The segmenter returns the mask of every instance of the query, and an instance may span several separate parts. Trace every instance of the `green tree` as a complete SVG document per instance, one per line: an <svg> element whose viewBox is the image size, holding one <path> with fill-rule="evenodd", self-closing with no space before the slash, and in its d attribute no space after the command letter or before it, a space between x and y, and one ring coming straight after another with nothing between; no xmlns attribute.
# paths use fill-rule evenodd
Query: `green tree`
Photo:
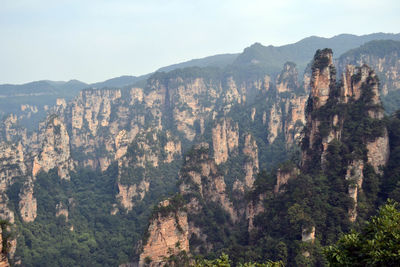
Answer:
<svg viewBox="0 0 400 267"><path fill-rule="evenodd" d="M372 218L360 232L353 231L349 234L342 236L336 244L325 248L324 252L328 260L330 266L397 266L400 261L400 211L396 208L399 204L389 199L386 204L380 208L378 214Z"/></svg>

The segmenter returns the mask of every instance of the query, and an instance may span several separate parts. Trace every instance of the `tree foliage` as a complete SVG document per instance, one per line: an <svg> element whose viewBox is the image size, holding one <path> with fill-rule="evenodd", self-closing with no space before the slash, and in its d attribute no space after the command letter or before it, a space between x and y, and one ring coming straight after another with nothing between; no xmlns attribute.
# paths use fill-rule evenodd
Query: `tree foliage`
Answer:
<svg viewBox="0 0 400 267"><path fill-rule="evenodd" d="M353 231L341 237L336 244L326 247L324 252L327 257L330 266L397 266L400 261L400 213L397 203L390 200L385 205L380 208L378 214L371 219L360 232Z"/></svg>

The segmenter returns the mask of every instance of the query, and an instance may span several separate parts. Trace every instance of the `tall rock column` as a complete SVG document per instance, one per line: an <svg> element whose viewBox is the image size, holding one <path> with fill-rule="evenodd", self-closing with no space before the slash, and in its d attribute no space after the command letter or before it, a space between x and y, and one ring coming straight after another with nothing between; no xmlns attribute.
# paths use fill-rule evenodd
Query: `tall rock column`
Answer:
<svg viewBox="0 0 400 267"><path fill-rule="evenodd" d="M312 67L311 88L311 94L310 96L313 100L313 109L317 109L326 104L329 97L330 93L332 87L336 86L336 71L332 61L333 55L331 49L325 49L323 50L318 50L315 55Z"/></svg>
<svg viewBox="0 0 400 267"><path fill-rule="evenodd" d="M312 66L312 73L310 85L311 89L310 95L308 99L306 110L306 128L305 135L303 139L302 162L303 166L311 160L310 155L310 151L323 150L323 147L314 147L317 145L316 140L318 140L319 134L319 129L321 122L313 114L314 111L319 109L326 104L331 93L331 89L334 89L336 85L336 71L332 59L332 49L325 49L323 50L318 50L315 55Z"/></svg>

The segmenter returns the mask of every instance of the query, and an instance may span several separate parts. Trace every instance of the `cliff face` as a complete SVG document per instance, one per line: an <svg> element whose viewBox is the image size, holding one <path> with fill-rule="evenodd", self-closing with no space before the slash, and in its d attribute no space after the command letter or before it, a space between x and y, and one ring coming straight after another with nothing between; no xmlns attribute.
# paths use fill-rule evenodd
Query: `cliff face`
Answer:
<svg viewBox="0 0 400 267"><path fill-rule="evenodd" d="M288 63L285 63L282 71L280 75L278 75L276 82L277 91L280 93L293 91L293 88L295 88L299 87L298 76L298 74L295 63L290 62L286 62Z"/></svg>
<svg viewBox="0 0 400 267"><path fill-rule="evenodd" d="M158 210L153 217L148 228L148 237L146 243L143 247L143 251L140 255L139 266L144 266L146 263L149 266L163 266L165 263L165 257L172 256L182 251L189 252L189 231L188 220L186 212L180 208L174 209L168 199L159 204Z"/></svg>
<svg viewBox="0 0 400 267"><path fill-rule="evenodd" d="M371 68L365 65L358 67L348 65L342 76L342 83L339 87L335 85L335 69L332 63L332 52L327 49L316 53L312 69L311 91L308 103L308 108L307 120L303 142L302 159L303 169L307 169L310 164L314 166L317 160L324 170L328 164L327 160L329 146L336 140L347 146L355 146L351 144L357 139L362 144L355 147L365 145L365 155L359 150L352 151L354 160L347 163L347 170L345 179L351 181L348 191L349 196L354 202L354 206L349 211L350 220L355 222L357 215L357 209L358 193L362 190L363 178L363 169L367 163L371 164L376 173L381 173L380 168L386 165L389 157L389 141L386 127L382 124L383 110L379 96L378 80L377 76ZM374 129L375 133L371 134L364 130L360 132L352 126L356 123L368 125L369 129ZM363 157L366 161L358 160Z"/></svg>
<svg viewBox="0 0 400 267"><path fill-rule="evenodd" d="M6 190L14 183L16 179L23 176L27 174L27 168L25 164L25 161L22 144L14 145L2 142L0 144L0 208L0 218L8 220L12 223L14 222L14 212L8 208L8 197L6 194Z"/></svg>
<svg viewBox="0 0 400 267"><path fill-rule="evenodd" d="M297 96L293 94L290 99L286 101L285 109L287 114L284 123L284 129L283 129L287 146L289 147L295 144L299 144L301 140L302 136L302 131L304 126L306 122L305 115L305 110L307 101L307 97L302 95Z"/></svg>
<svg viewBox="0 0 400 267"><path fill-rule="evenodd" d="M258 147L256 142L252 136L251 134L246 134L244 138L244 142L243 153L247 158L246 162L244 164L244 168L245 174L244 183L247 189L253 188L252 187L255 180L255 177L259 170L258 151Z"/></svg>
<svg viewBox="0 0 400 267"><path fill-rule="evenodd" d="M313 108L317 109L324 105L327 101L330 93L331 87L335 86L336 80L336 73L332 58L332 52L329 48L316 53L313 64L312 69L311 84L310 82L311 90L311 95L313 98Z"/></svg>
<svg viewBox="0 0 400 267"><path fill-rule="evenodd" d="M228 213L233 221L237 221L237 214L233 207L233 203L229 199L227 192L223 174L218 169L216 162L212 159L209 158L209 145L206 143L202 143L195 146L191 152L186 155L185 162L180 172L180 191L182 195L190 195L197 191L203 201L209 201L217 203ZM189 202L188 206L196 207L195 213L199 206L194 203L198 202L197 197L193 197Z"/></svg>
<svg viewBox="0 0 400 267"><path fill-rule="evenodd" d="M276 104L274 104L270 111L269 117L268 128L268 141L270 144L274 142L279 133L281 132L282 128L282 115L280 107Z"/></svg>
<svg viewBox="0 0 400 267"><path fill-rule="evenodd" d="M358 65L360 66L366 64L375 70L380 79L382 95L386 95L388 92L400 89L400 43L398 42L388 40L386 41L381 40L379 41L374 41L364 45L359 48L344 54L338 59L338 68L340 72L343 72L348 64L354 65ZM379 50L378 46L385 46L386 49Z"/></svg>
<svg viewBox="0 0 400 267"><path fill-rule="evenodd" d="M55 116L50 116L45 124L40 131L39 142L42 145L41 150L35 158L33 163L32 176L35 177L42 170L46 172L53 168L57 167L58 174L61 179L70 179L69 172L74 169L74 164L71 158L70 149L70 140L65 125L59 117Z"/></svg>
<svg viewBox="0 0 400 267"><path fill-rule="evenodd" d="M239 134L238 123L228 119L224 119L219 123L212 129L212 135L214 158L216 165L226 162L228 159L229 155L235 153L239 145Z"/></svg>

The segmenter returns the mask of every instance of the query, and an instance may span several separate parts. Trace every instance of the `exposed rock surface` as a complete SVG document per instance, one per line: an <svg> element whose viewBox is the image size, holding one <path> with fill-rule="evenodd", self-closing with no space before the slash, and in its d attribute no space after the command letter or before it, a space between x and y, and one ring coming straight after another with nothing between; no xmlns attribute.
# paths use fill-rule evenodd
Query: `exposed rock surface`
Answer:
<svg viewBox="0 0 400 267"><path fill-rule="evenodd" d="M28 180L24 185L22 190L19 195L20 199L19 203L19 207L22 220L25 222L30 222L34 221L37 215L37 201L35 197L34 196L34 188L32 180Z"/></svg>
<svg viewBox="0 0 400 267"><path fill-rule="evenodd" d="M346 142L346 135L343 139L343 132L346 124L348 130L349 120L354 120L338 110L351 109L357 107L356 112L363 112L363 117L370 117L370 121L379 122L383 117L383 111L379 95L379 82L376 74L371 68L365 65L358 67L348 65L342 75L342 83L340 87L335 86L335 69L332 64L332 52L325 49L316 53L312 69L311 91L309 99L306 129L303 141L302 160L303 167L307 168L307 164L319 159L323 170L327 164L328 148L332 141ZM346 174L344 178L350 181L348 191L349 197L354 201L354 206L349 209L349 218L353 223L357 217L358 195L362 188L364 166L368 163L372 165L376 173L381 174L380 168L385 166L389 158L389 141L386 126L379 126L382 132L372 137L363 132L362 141L365 145L366 153L356 156L361 151L352 151L354 160L348 163ZM321 114L325 114L324 118Z"/></svg>
<svg viewBox="0 0 400 267"><path fill-rule="evenodd" d="M252 136L251 134L246 134L244 140L243 154L248 157L244 164L245 177L244 180L245 186L248 188L252 188L253 184L255 180L255 177L259 170L258 151L258 147L256 142Z"/></svg>
<svg viewBox="0 0 400 267"><path fill-rule="evenodd" d="M66 221L68 221L68 218L69 214L68 207L63 203L61 202L56 205L56 217L63 216L65 217Z"/></svg>
<svg viewBox="0 0 400 267"><path fill-rule="evenodd" d="M366 64L376 71L380 78L381 84L381 91L383 95L386 95L388 92L400 89L400 59L399 46L398 42L392 41L375 41L364 46L365 47L374 45L375 42L376 47L379 47L379 42L387 42L388 45L390 45L388 49L382 50L378 53L372 49L366 49L362 50L363 46L359 50L357 53L357 49L344 54L339 58L338 63L338 68L341 73L349 64L354 65L362 65Z"/></svg>
<svg viewBox="0 0 400 267"><path fill-rule="evenodd" d="M149 189L149 182L144 180L143 180L137 185L138 184L128 185L124 185L120 183L117 184L118 188L118 191L117 198L122 206L128 211L132 209L134 206L135 202L135 198L141 200L144 198L145 194Z"/></svg>
<svg viewBox="0 0 400 267"><path fill-rule="evenodd" d="M314 226L310 228L312 229L306 229L306 228L302 230L302 241L305 242L309 242L314 243L315 239L315 227Z"/></svg>
<svg viewBox="0 0 400 267"><path fill-rule="evenodd" d="M276 104L274 104L270 111L269 117L268 128L268 141L271 145L274 142L282 128L282 115L280 107Z"/></svg>
<svg viewBox="0 0 400 267"><path fill-rule="evenodd" d="M219 123L212 129L212 135L214 158L216 165L226 162L230 154L234 153L238 147L239 143L239 132L238 123L234 123L234 122L228 119L224 119Z"/></svg>
<svg viewBox="0 0 400 267"><path fill-rule="evenodd" d="M370 142L367 143L367 148L368 152L367 155L368 159L368 163L369 163L373 166L376 173L382 173L382 172L379 167L383 167L387 164L389 157L390 150L389 147L389 141L388 134L386 129L384 129L384 135L380 137L377 137L374 141Z"/></svg>
<svg viewBox="0 0 400 267"><path fill-rule="evenodd" d="M227 192L223 174L218 171L218 168L214 160L210 159L208 155L209 151L209 145L206 143L202 143L195 146L191 153L186 156L184 165L181 170L180 179L182 182L180 186L180 191L182 195L188 194L189 195L194 192L199 192L201 197L206 201L211 201L219 204L230 216L233 221L238 220L237 212L233 209L233 204L229 199ZM190 201L198 201L194 199Z"/></svg>
<svg viewBox="0 0 400 267"><path fill-rule="evenodd" d="M298 73L296 68L296 64L291 62L286 62L288 63L285 63L282 71L280 75L278 75L276 83L277 91L280 93L293 91L293 89L299 87L298 78Z"/></svg>
<svg viewBox="0 0 400 267"><path fill-rule="evenodd" d="M146 243L143 248L143 251L140 255L139 266L144 266L146 262L150 262L149 266L162 266L164 258L165 257L171 256L182 251L189 252L189 229L187 216L186 212L178 208L177 210L165 213L160 212L156 213L150 223L148 230L148 238ZM158 205L162 208L160 209L167 208L170 204L169 200L165 200Z"/></svg>
<svg viewBox="0 0 400 267"><path fill-rule="evenodd" d="M286 103L286 117L284 121L284 131L287 148L295 144L299 144L301 140L302 136L302 131L304 126L306 122L305 113L305 109L307 101L307 97L302 95L297 96L293 95Z"/></svg>
<svg viewBox="0 0 400 267"><path fill-rule="evenodd" d="M329 97L331 87L335 86L336 80L336 73L332 58L333 58L332 51L329 49L322 50L318 50L315 56L312 69L311 84L311 95L313 98L313 108L317 109L324 105L327 101Z"/></svg>
<svg viewBox="0 0 400 267"><path fill-rule="evenodd" d="M43 127L39 139L42 145L40 153L35 158L33 163L32 176L35 177L42 170L46 172L53 168L57 167L58 174L61 179L70 179L69 171L74 169L74 164L70 154L70 140L65 125L59 117L51 115Z"/></svg>
<svg viewBox="0 0 400 267"><path fill-rule="evenodd" d="M354 202L354 206L353 207L349 209L349 218L352 223L356 220L357 216L358 192L362 190L362 185L364 177L363 172L364 166L364 162L361 160L355 160L348 166L346 174L345 179L350 181L350 187L349 185L348 192L350 197L353 201Z"/></svg>

